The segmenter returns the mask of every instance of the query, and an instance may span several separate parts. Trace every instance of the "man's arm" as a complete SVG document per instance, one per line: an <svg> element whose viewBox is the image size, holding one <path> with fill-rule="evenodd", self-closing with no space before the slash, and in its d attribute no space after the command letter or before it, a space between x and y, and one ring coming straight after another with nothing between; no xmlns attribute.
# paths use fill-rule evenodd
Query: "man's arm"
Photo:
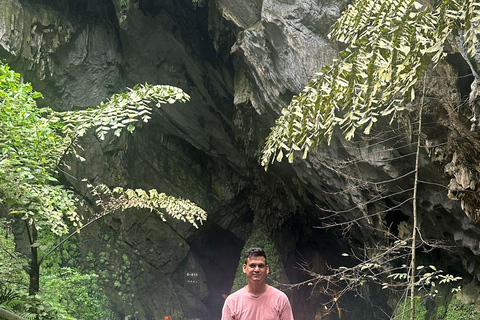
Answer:
<svg viewBox="0 0 480 320"><path fill-rule="evenodd" d="M223 307L222 312L222 316L221 320L235 320L233 313L228 302L228 300L226 300Z"/></svg>
<svg viewBox="0 0 480 320"><path fill-rule="evenodd" d="M289 301L287 297L285 295L285 300L282 308L280 314L280 320L294 320L292 309Z"/></svg>

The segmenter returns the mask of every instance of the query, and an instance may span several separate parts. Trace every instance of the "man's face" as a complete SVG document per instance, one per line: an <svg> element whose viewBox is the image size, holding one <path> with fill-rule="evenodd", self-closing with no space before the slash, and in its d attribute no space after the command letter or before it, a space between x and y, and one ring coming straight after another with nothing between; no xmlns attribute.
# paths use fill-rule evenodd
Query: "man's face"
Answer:
<svg viewBox="0 0 480 320"><path fill-rule="evenodd" d="M265 257L251 257L247 259L247 264L243 264L243 271L246 275L249 282L258 283L264 283L265 279L269 272L269 267L265 263Z"/></svg>

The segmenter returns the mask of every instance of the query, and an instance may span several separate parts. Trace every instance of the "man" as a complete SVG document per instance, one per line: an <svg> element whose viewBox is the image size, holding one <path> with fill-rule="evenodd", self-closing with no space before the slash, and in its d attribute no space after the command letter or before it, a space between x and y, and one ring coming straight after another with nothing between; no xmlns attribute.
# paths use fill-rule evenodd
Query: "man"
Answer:
<svg viewBox="0 0 480 320"><path fill-rule="evenodd" d="M245 253L245 262L243 266L243 271L247 276L248 284L226 298L222 312L222 320L294 320L292 310L287 296L279 290L266 284L265 280L269 272L269 268L265 252L260 248L250 248Z"/></svg>

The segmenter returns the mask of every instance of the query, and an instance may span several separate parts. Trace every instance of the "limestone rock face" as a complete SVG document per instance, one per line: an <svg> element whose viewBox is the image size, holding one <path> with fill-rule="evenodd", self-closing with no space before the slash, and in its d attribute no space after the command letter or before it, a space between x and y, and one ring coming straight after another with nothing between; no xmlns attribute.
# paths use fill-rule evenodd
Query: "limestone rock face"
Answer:
<svg viewBox="0 0 480 320"><path fill-rule="evenodd" d="M284 278L293 283L306 279L297 267L302 258L311 261L316 272L326 272L328 265L341 266L341 253L364 244L372 246L385 239L379 230L390 232L401 238L411 235L411 194L415 146L411 134L415 116L405 118L392 126L386 122L380 125L372 137L363 137L351 143L335 136L330 146L324 146L304 160L298 159L292 164L276 163L266 172L257 162L266 136L281 111L324 64L330 63L338 50L325 35L348 1L312 0L204 0L195 4L188 0L131 0L128 7L121 7L118 0L1 0L4 10L0 11L0 56L46 97L38 103L62 110L91 107L138 83L167 84L180 87L192 97L185 105L169 105L155 111L151 121L141 125L132 133L101 141L92 134L82 138L86 161L81 163L70 158L66 178L79 193L90 196L82 179L86 178L90 183L159 190L168 194L189 198L208 212L208 221L198 229L182 222L167 218L166 222L148 212L131 211L109 215L81 234L82 253L91 264L85 266L105 271L105 278L112 280L105 288L120 318L161 319L168 314L173 319L219 319L225 293L229 294L243 245L250 235L254 224L263 224L276 245L283 264ZM449 115L441 103L430 103L426 112L429 126L425 131L426 152L422 151L419 172L423 183L419 192L420 231L425 238L446 240L457 245L458 251L423 257L424 261L474 279L480 274L479 229L465 213L475 212L477 204L469 192L477 189L478 166L468 166L478 158L468 153L477 138L473 136L460 148L458 131L445 121ZM326 298L304 288L289 293L297 320L324 317L320 304ZM370 288L365 300L355 298L339 303L346 311L346 319L372 319L372 314L383 316L369 306L373 303L387 307L387 296ZM457 103L462 99L456 92L454 68L445 65L437 71L436 80L431 83L430 94ZM335 212L333 220L342 227L328 230L313 228ZM468 119L461 115L457 124L467 125Z"/></svg>
<svg viewBox="0 0 480 320"><path fill-rule="evenodd" d="M250 103L259 115L277 116L281 107L285 107L293 95L301 91L303 87L322 66L330 62L336 51L335 47L327 40L326 36L330 27L339 15L342 3L335 1L326 1L320 5L317 1L258 1L246 2L239 4L249 8L240 8L237 1L220 0L216 3L223 17L231 21L240 29L235 44L231 47L231 52L239 61L238 68L239 72L235 75L235 104Z"/></svg>

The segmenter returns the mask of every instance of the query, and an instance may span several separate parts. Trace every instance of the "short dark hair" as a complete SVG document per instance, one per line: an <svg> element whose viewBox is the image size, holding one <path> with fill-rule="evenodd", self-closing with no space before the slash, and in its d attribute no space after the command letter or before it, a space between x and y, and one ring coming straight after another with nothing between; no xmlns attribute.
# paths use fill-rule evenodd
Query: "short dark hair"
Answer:
<svg viewBox="0 0 480 320"><path fill-rule="evenodd" d="M255 257L264 257L265 259L265 264L268 265L267 261L267 257L265 252L262 248L258 247L254 247L247 249L244 254L245 260L245 264L247 264L247 262L248 258Z"/></svg>

